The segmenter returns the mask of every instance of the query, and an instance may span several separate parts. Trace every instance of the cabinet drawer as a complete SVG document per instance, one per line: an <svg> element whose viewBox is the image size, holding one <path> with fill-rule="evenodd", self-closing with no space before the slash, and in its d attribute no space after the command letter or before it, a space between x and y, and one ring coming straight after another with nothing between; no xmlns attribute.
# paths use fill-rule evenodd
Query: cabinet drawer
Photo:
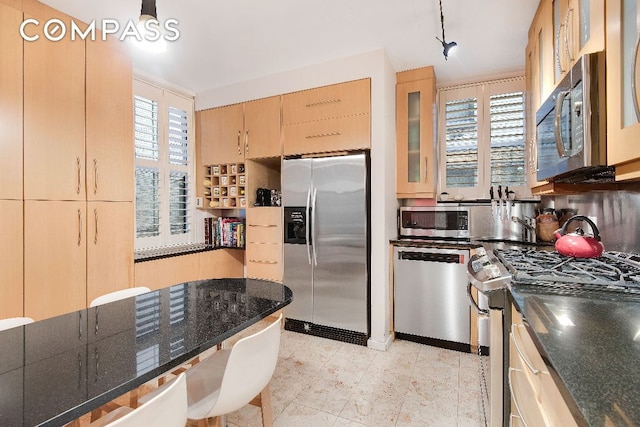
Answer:
<svg viewBox="0 0 640 427"><path fill-rule="evenodd" d="M361 114L370 112L370 78L355 81L337 84L289 94L283 96L283 124L290 124Z"/></svg>
<svg viewBox="0 0 640 427"><path fill-rule="evenodd" d="M522 360L524 365L532 374L537 375L535 372L548 372L547 368L542 358L537 350L524 325L512 324L511 337L514 351L512 354Z"/></svg>
<svg viewBox="0 0 640 427"><path fill-rule="evenodd" d="M247 224L246 235L246 241L249 243L260 243L281 244L283 241L282 228L276 225L256 224Z"/></svg>
<svg viewBox="0 0 640 427"><path fill-rule="evenodd" d="M511 406L512 419L520 421L520 424L514 425L539 426L548 426L545 420L538 401L535 397L535 392L528 381L524 371L518 369L510 368L508 375L509 384L511 395Z"/></svg>
<svg viewBox="0 0 640 427"><path fill-rule="evenodd" d="M282 208L278 207L257 207L247 209L247 214L246 219L247 225L273 225L280 226L282 222Z"/></svg>
<svg viewBox="0 0 640 427"><path fill-rule="evenodd" d="M319 153L335 151L365 149L370 148L370 118L368 113L361 115L295 124L285 125L283 129L284 137L284 155Z"/></svg>
<svg viewBox="0 0 640 427"><path fill-rule="evenodd" d="M546 417L550 426L560 426L567 427L578 426L553 379L549 373L542 373L540 380L540 401Z"/></svg>
<svg viewBox="0 0 640 427"><path fill-rule="evenodd" d="M282 258L282 245L277 244L249 243L246 249L247 277L265 279L269 280L282 281L282 273L283 269Z"/></svg>
<svg viewBox="0 0 640 427"><path fill-rule="evenodd" d="M247 245L246 250L246 256L247 262L268 263L282 263L282 244L256 243L252 243Z"/></svg>

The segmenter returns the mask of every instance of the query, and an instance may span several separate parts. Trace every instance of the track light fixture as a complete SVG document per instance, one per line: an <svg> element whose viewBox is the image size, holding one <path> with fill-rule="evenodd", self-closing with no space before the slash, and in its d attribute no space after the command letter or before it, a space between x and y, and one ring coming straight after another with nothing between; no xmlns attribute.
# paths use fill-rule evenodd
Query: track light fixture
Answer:
<svg viewBox="0 0 640 427"><path fill-rule="evenodd" d="M437 40L442 44L443 48L443 54L446 60L448 60L448 56L452 49L458 45L454 40L448 43L446 42L444 26L444 18L442 8L442 0L439 0L440 12L441 21L442 35L442 39L436 37Z"/></svg>

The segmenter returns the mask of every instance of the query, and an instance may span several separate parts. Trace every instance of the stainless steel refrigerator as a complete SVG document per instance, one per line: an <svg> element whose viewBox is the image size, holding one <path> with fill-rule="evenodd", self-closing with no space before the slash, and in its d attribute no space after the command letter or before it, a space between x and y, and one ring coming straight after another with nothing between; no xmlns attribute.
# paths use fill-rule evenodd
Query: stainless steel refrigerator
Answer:
<svg viewBox="0 0 640 427"><path fill-rule="evenodd" d="M292 304L285 309L285 328L291 330L359 344L365 345L369 334L369 228L368 157L365 153L340 156L284 160L282 171L282 199L284 210L284 284L291 288L294 296Z"/></svg>

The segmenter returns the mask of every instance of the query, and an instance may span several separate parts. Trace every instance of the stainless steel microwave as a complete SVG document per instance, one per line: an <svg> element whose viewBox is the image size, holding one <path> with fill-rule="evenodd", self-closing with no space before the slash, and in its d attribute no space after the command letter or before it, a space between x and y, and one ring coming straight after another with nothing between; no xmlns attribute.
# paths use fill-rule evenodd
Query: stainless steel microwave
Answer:
<svg viewBox="0 0 640 427"><path fill-rule="evenodd" d="M430 206L426 207L401 207L399 211L398 224L400 237L418 237L441 238L469 238L469 208L457 206Z"/></svg>
<svg viewBox="0 0 640 427"><path fill-rule="evenodd" d="M589 181L613 172L613 169L606 166L606 129L605 56L604 51L585 55L576 63L536 113L537 180L542 180L573 182Z"/></svg>

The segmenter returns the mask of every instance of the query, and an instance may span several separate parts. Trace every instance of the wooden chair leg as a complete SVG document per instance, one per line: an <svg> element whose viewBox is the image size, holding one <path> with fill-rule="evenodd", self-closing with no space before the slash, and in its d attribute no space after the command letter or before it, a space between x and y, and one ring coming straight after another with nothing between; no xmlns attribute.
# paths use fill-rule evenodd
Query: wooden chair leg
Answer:
<svg viewBox="0 0 640 427"><path fill-rule="evenodd" d="M102 415L102 410L103 409L99 408L91 411L91 415L90 422L94 422L98 420Z"/></svg>
<svg viewBox="0 0 640 427"><path fill-rule="evenodd" d="M250 404L261 408L263 427L273 427L273 412L271 403L270 392L270 388L268 383L267 386L262 390L260 394L253 399Z"/></svg>

